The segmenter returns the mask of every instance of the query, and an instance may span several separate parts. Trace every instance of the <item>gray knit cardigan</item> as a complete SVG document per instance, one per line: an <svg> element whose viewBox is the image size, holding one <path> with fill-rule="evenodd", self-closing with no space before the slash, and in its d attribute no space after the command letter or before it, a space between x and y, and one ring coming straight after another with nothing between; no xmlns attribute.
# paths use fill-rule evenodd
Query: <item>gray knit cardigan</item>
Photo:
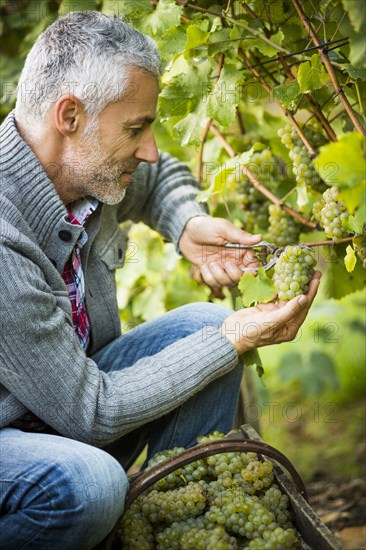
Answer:
<svg viewBox="0 0 366 550"><path fill-rule="evenodd" d="M122 202L116 206L100 205L86 223L87 241L82 250L86 289L87 307L91 323L91 345L87 355L83 351L73 330L69 297L60 273L83 229L68 223L65 207L39 161L30 148L18 133L13 112L0 127L0 331L0 427L5 427L29 410L58 432L66 436L98 446L103 446L134 429L165 414L182 403L213 380L231 370L238 362L237 354L230 342L214 329L205 334L199 331L168 347L154 356L141 359L127 370L104 374L89 356L121 334L115 287L115 269L123 266L127 241L118 224L124 220L143 221L176 245L187 220L204 213L194 199L197 189L194 179L187 168L177 160L163 153L155 165L141 164Z"/></svg>

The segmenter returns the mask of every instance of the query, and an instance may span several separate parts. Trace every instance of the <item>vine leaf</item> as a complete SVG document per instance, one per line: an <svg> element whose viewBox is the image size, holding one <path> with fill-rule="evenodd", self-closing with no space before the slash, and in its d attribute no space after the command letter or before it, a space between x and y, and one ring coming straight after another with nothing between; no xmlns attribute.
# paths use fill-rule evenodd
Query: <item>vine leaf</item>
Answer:
<svg viewBox="0 0 366 550"><path fill-rule="evenodd" d="M126 0L118 3L113 0L103 0L102 12L106 14L119 17L121 16L132 22L135 27L140 28L145 17L152 13L153 9L149 0L140 0L138 3L134 0ZM60 10L64 8L65 1L63 1L60 7ZM88 10L92 9L89 2ZM78 11L82 11L79 7L78 5ZM75 4L75 2L70 2L71 4ZM71 9L74 10L75 6Z"/></svg>
<svg viewBox="0 0 366 550"><path fill-rule="evenodd" d="M208 116L216 120L221 125L227 127L234 121L236 113L236 109L240 100L240 94L239 85L244 81L244 74L231 65L225 64L221 72L220 76L208 98L207 111Z"/></svg>
<svg viewBox="0 0 366 550"><path fill-rule="evenodd" d="M142 31L150 34L156 38L162 37L166 31L173 27L180 25L180 19L182 12L182 7L176 4L174 0L160 0L153 12L145 18L142 27Z"/></svg>
<svg viewBox="0 0 366 550"><path fill-rule="evenodd" d="M306 61L299 66L297 79L300 89L302 93L308 93L319 89L322 87L324 78L326 73L320 60L318 54L314 54L311 58L310 62Z"/></svg>
<svg viewBox="0 0 366 550"><path fill-rule="evenodd" d="M241 278L238 285L239 290L242 292L242 299L244 307L249 307L257 303L266 303L271 301L277 294L273 281L267 277L264 268L260 266L256 277L249 273L245 273Z"/></svg>
<svg viewBox="0 0 366 550"><path fill-rule="evenodd" d="M242 364L246 367L256 368L257 373L260 378L264 375L264 370L262 362L258 352L257 349L253 349L244 353L240 358Z"/></svg>
<svg viewBox="0 0 366 550"><path fill-rule="evenodd" d="M256 47L262 54L266 56L271 57L278 54L278 49L271 45L258 38L253 40L252 41L251 48ZM271 36L271 41L279 46L281 46L284 38L284 34L280 29L277 33Z"/></svg>
<svg viewBox="0 0 366 550"><path fill-rule="evenodd" d="M348 272L352 272L354 269L356 265L357 260L355 252L355 250L349 245L346 250L346 255L344 259L345 266Z"/></svg>
<svg viewBox="0 0 366 550"><path fill-rule="evenodd" d="M327 252L326 262L329 264L323 278L322 283L325 296L331 298L339 299L357 290L360 290L364 288L366 281L366 272L362 267L361 262L357 262L353 271L350 273L345 270L344 259L346 249L345 245L339 243L333 250Z"/></svg>
<svg viewBox="0 0 366 550"><path fill-rule="evenodd" d="M281 84L277 86L273 86L272 89L273 97L281 102L284 107L291 109L294 107L294 103L296 99L301 93L299 83L295 79L289 83Z"/></svg>
<svg viewBox="0 0 366 550"><path fill-rule="evenodd" d="M338 187L355 187L361 185L365 185L366 178L365 171L365 159L363 149L365 146L366 140L357 131L347 133L337 141L320 147L320 152L315 161L314 165L322 179L329 185L334 185Z"/></svg>
<svg viewBox="0 0 366 550"><path fill-rule="evenodd" d="M202 26L197 25L193 24L189 25L186 31L187 40L185 50L188 55L190 50L206 43L210 35L210 31L209 33L206 29L201 28ZM208 21L205 22L208 24Z"/></svg>
<svg viewBox="0 0 366 550"><path fill-rule="evenodd" d="M158 46L161 57L163 62L167 64L174 56L181 53L185 50L186 42L186 33L184 28L180 26L176 27L173 27L166 32L163 35L158 42Z"/></svg>
<svg viewBox="0 0 366 550"><path fill-rule="evenodd" d="M254 152L262 145L256 142L249 150L226 161L214 177L213 184L213 192L221 192L223 191L232 184L236 185L242 178L242 167L248 164Z"/></svg>
<svg viewBox="0 0 366 550"><path fill-rule="evenodd" d="M196 109L190 113L176 124L173 129L173 136L181 141L181 146L191 145L195 147L199 146L201 142L201 136L202 130L206 122L207 115L206 110L206 105L204 101L200 101Z"/></svg>

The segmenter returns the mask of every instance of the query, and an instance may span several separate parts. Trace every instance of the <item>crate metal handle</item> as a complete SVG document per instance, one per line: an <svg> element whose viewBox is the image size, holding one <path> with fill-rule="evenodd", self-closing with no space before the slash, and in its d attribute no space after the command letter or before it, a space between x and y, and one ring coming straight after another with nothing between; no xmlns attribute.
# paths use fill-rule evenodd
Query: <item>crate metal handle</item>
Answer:
<svg viewBox="0 0 366 550"><path fill-rule="evenodd" d="M265 455L275 460L288 471L298 491L307 502L308 499L305 486L299 474L289 459L282 453L273 447L265 443L244 438L229 438L225 440L215 441L205 444L200 444L181 452L179 455L170 457L163 462L135 476L132 480L125 504L125 512L134 500L153 484L177 469L196 460L216 454L228 452L253 452Z"/></svg>

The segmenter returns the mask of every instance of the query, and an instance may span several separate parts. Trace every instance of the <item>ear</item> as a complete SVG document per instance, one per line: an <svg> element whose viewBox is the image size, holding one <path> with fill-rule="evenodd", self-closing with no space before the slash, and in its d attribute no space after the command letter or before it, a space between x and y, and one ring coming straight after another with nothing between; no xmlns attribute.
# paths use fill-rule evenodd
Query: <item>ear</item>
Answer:
<svg viewBox="0 0 366 550"><path fill-rule="evenodd" d="M67 137L72 137L72 135L78 132L84 126L85 120L85 115L80 100L75 96L69 95L65 95L56 102L54 113L54 118L55 124L60 133Z"/></svg>

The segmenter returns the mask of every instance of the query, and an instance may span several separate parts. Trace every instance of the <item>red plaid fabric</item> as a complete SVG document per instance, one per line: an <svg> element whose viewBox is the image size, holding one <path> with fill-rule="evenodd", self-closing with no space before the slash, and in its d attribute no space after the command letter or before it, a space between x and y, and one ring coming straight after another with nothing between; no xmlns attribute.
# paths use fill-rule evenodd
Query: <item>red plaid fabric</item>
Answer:
<svg viewBox="0 0 366 550"><path fill-rule="evenodd" d="M80 254L82 247L82 242L77 242L71 255L64 267L62 275L68 290L72 308L72 319L75 332L79 339L80 343L84 350L87 350L90 340L90 322L85 301L85 283ZM95 210L96 205L92 203L87 203L87 209L84 203L78 215L77 208L74 208L74 214L69 211L68 214L70 223L82 226L91 213ZM75 212L79 219L74 216Z"/></svg>

